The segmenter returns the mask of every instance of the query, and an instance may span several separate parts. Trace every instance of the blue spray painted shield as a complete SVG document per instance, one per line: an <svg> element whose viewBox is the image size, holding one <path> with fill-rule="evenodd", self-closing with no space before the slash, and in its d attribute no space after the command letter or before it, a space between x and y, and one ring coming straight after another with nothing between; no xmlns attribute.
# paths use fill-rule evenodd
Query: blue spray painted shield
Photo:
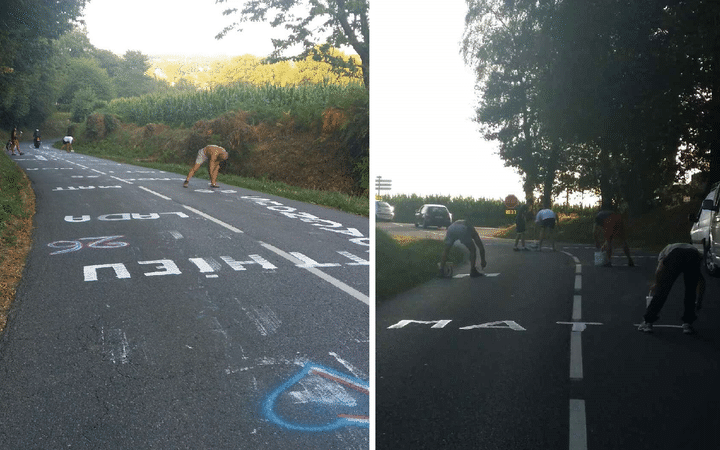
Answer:
<svg viewBox="0 0 720 450"><path fill-rule="evenodd" d="M369 428L369 383L359 379L310 362L303 367L300 372L280 386L267 397L263 404L263 412L266 418L277 425L288 429L309 432L318 432L329 431L348 426ZM302 387L301 391L289 391L295 385Z"/></svg>

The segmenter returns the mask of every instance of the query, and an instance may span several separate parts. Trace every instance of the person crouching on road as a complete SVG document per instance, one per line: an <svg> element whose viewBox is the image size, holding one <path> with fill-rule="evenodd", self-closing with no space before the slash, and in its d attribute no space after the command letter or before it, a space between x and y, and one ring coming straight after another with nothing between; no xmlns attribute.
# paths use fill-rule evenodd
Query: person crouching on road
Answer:
<svg viewBox="0 0 720 450"><path fill-rule="evenodd" d="M654 330L652 325L658 318L658 314L666 301L674 283L682 272L684 279L685 290L684 297L684 313L682 317L682 325L683 333L688 334L695 333L692 324L697 317L696 310L701 310L705 287L705 280L701 273L702 255L693 245L684 243L677 243L666 246L658 256L659 263L655 275L655 281L650 290L651 300L646 309L643 322L639 326L638 330L643 332L650 333Z"/></svg>
<svg viewBox="0 0 720 450"><path fill-rule="evenodd" d="M209 160L208 167L209 175L212 188L220 188L216 183L221 161L226 161L230 155L224 148L214 145L208 145L198 151L195 164L191 169L183 185L183 187L187 188L190 180L204 162Z"/></svg>
<svg viewBox="0 0 720 450"><path fill-rule="evenodd" d="M476 269L476 244L479 249L482 269L486 267L485 252L483 244L478 234L476 229L469 224L464 220L458 220L453 223L447 228L446 235L444 242L445 246L441 257L440 268L440 275L444 277L445 268L450 250L456 241L459 241L468 248L470 255L471 268L470 273L470 277L478 277L483 275Z"/></svg>
<svg viewBox="0 0 720 450"><path fill-rule="evenodd" d="M550 208L544 208L539 211L534 221L541 226L541 230L540 239L536 250L541 252L543 240L549 236L551 241L553 251L555 251L555 242L553 233L557 220L557 216Z"/></svg>
<svg viewBox="0 0 720 450"><path fill-rule="evenodd" d="M630 255L630 251L627 241L627 233L624 220L621 214L612 211L607 209L602 209L596 216L593 229L593 233L597 250L605 251L607 255L607 261L602 267L612 267L611 261L613 244L614 240L622 242L623 250L628 259L628 266L633 267L634 263Z"/></svg>

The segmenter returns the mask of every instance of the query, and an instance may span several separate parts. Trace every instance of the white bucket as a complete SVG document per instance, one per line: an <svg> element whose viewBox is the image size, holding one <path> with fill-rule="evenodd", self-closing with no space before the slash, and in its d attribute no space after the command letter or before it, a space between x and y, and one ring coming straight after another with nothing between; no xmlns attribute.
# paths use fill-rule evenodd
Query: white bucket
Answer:
<svg viewBox="0 0 720 450"><path fill-rule="evenodd" d="M607 264L608 260L607 255L607 253L603 251L596 251L594 254L594 262L595 266L601 266Z"/></svg>

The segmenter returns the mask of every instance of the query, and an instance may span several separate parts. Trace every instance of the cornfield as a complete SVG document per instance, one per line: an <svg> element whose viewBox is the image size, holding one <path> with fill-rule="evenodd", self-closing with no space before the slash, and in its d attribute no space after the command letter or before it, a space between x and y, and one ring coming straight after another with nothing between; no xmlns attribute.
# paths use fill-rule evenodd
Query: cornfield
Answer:
<svg viewBox="0 0 720 450"><path fill-rule="evenodd" d="M200 120L210 120L229 111L239 110L252 112L254 121L273 123L288 115L292 116L298 126L306 129L320 123L323 110L329 107L343 108L353 104L355 99L367 96L367 92L361 84L340 85L328 84L311 84L295 86L288 86L238 84L229 86L221 86L208 90L170 94L151 94L140 97L114 99L108 106L109 112L116 114L126 122L132 122L141 126L151 123L161 123L172 126L189 126Z"/></svg>

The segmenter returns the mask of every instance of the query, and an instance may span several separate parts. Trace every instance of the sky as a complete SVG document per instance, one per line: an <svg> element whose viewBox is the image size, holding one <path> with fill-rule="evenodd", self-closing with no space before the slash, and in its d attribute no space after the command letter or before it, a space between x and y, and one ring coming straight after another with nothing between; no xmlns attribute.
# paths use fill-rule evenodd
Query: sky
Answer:
<svg viewBox="0 0 720 450"><path fill-rule="evenodd" d="M496 199L512 194L524 199L521 177L512 169L505 167L497 154L497 144L484 140L472 118L477 100L473 71L464 64L460 51L466 5L464 0L446 0L439 8L437 2L404 0L370 0L371 45L371 180L378 176L392 180L390 194L444 195ZM250 24L244 33L231 32L220 42L213 37L236 18L221 15L228 3L216 5L214 0L194 0L191 8L176 0L125 0L119 8L116 0L91 0L84 10L89 39L94 46L122 55L128 50L138 50L147 55L222 55L235 56L247 53L263 57L272 51L271 34L280 32L262 24Z"/></svg>
<svg viewBox="0 0 720 450"><path fill-rule="evenodd" d="M233 0L229 3L216 4L214 0L194 0L190 2L180 2L176 0L123 0L122 4L114 0L90 0L85 6L84 17L90 41L97 48L111 51L121 56L128 50L138 50L149 56L173 54L186 56L203 55L212 56L219 55L236 56L247 54L258 56L266 56L273 51L271 37L279 32L264 24L244 24L245 32L231 32L219 41L214 37L228 25L237 20L238 15L223 16L222 11L238 4L238 0Z"/></svg>
<svg viewBox="0 0 720 450"><path fill-rule="evenodd" d="M472 69L466 66L460 53L466 7L465 0L447 0L441 3L425 1L396 0L390 1L371 1L371 182L378 176L392 181L390 194L447 195L479 198L502 199L511 194L523 199L522 179L513 169L505 167L497 152L497 144L485 140L472 120L478 100Z"/></svg>

